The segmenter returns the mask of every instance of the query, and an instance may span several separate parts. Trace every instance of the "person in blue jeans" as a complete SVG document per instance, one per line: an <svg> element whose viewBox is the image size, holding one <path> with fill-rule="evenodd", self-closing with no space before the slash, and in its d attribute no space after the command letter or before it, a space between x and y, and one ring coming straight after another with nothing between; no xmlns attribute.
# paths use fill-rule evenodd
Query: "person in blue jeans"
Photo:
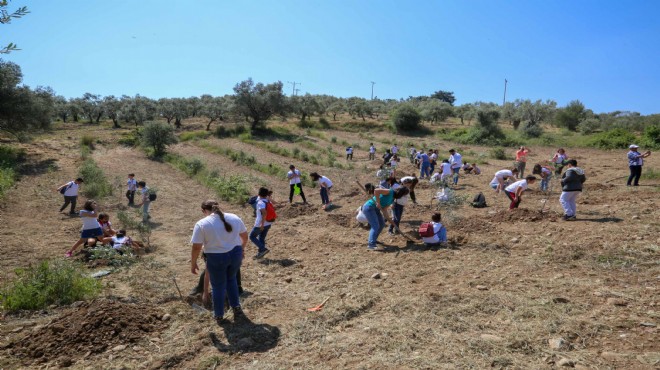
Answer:
<svg viewBox="0 0 660 370"><path fill-rule="evenodd" d="M419 156L420 164L420 179L422 179L431 175L429 171L430 169L430 159L427 153L422 152Z"/></svg>
<svg viewBox="0 0 660 370"><path fill-rule="evenodd" d="M213 200L207 200L201 204L202 213L206 216L195 224L191 240L192 245L191 258L191 272L196 275L199 270L197 262L203 247L207 259L206 266L212 290L213 311L217 323L221 325L228 323L224 316L224 309L225 295L228 294L228 300L234 314L234 322L245 317L240 304L238 286L236 276L241 266L248 237L247 230L243 222L237 215L221 211L217 202Z"/></svg>
<svg viewBox="0 0 660 370"><path fill-rule="evenodd" d="M368 244L368 250L377 250L377 240L385 225L384 214L388 222L395 227L397 227L393 220L389 218L389 209L392 205L395 199L399 199L410 192L407 187L400 187L396 190L390 189L374 189L374 196L371 198L363 205L362 210L371 228L369 233Z"/></svg>
<svg viewBox="0 0 660 370"><path fill-rule="evenodd" d="M629 146L630 151L627 154L628 164L629 162L630 175L627 181L627 186L639 186L639 180L642 174L643 158L649 157L652 152L648 151L642 154L638 150L639 146L633 144Z"/></svg>
<svg viewBox="0 0 660 370"><path fill-rule="evenodd" d="M270 250L266 246L265 240L271 226L271 222L266 221L266 204L271 201L268 198L270 191L266 188L262 187L259 189L256 207L256 215L255 224L248 238L258 247L258 251L254 258L255 259L259 259L266 255Z"/></svg>
<svg viewBox="0 0 660 370"><path fill-rule="evenodd" d="M396 229L394 225L390 225L388 232L393 235L395 231L399 227L402 217L404 210L405 205L407 204L409 199L408 195L403 195L399 199L395 199L392 208L393 212L393 219ZM394 183L391 188L396 191L400 187L404 187L408 188L409 194L413 194L412 193L411 189L413 185L413 178L409 177L405 177L401 179L401 184L398 183Z"/></svg>

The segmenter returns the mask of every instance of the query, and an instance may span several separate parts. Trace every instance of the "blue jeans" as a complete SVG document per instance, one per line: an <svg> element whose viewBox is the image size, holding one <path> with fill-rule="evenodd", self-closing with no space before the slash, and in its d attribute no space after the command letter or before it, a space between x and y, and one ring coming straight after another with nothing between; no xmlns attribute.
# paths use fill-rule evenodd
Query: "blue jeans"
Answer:
<svg viewBox="0 0 660 370"><path fill-rule="evenodd" d="M460 168L461 167L456 167L458 168L452 168L453 176L453 181L454 185L457 185L459 176Z"/></svg>
<svg viewBox="0 0 660 370"><path fill-rule="evenodd" d="M328 189L324 187L321 187L320 190L320 194L323 206L330 203L328 193Z"/></svg>
<svg viewBox="0 0 660 370"><path fill-rule="evenodd" d="M143 203L143 207L142 211L143 221L146 222L147 222L150 217L149 212L150 205L150 201L147 201Z"/></svg>
<svg viewBox="0 0 660 370"><path fill-rule="evenodd" d="M542 180L541 181L540 187L542 191L546 191L548 190L549 180L550 182L550 178L549 176L545 178L540 179Z"/></svg>
<svg viewBox="0 0 660 370"><path fill-rule="evenodd" d="M240 307L238 287L236 276L242 262L243 256L243 251L241 246L236 246L231 251L224 253L206 253L207 260L206 264L212 289L212 298L215 317L223 317L224 313L225 296L225 292L228 293L229 302L231 307Z"/></svg>
<svg viewBox="0 0 660 370"><path fill-rule="evenodd" d="M366 204L361 208L366 217L371 228L369 233L368 246L375 248L377 240L379 235L382 231L385 225L385 221L381 212L375 205Z"/></svg>
<svg viewBox="0 0 660 370"><path fill-rule="evenodd" d="M266 250L265 240L268 232L271 226L272 225L266 225L261 231L259 227L254 227L251 232L249 236L250 240L258 247L258 252L262 252Z"/></svg>
<svg viewBox="0 0 660 370"><path fill-rule="evenodd" d="M422 162L421 166L420 167L420 178L429 177L430 175L429 169L430 165L430 163L428 163Z"/></svg>
<svg viewBox="0 0 660 370"><path fill-rule="evenodd" d="M399 226L402 216L404 210L404 206L396 203L394 203L393 206L393 220L397 227ZM394 228L391 224L389 227L389 232L393 232Z"/></svg>

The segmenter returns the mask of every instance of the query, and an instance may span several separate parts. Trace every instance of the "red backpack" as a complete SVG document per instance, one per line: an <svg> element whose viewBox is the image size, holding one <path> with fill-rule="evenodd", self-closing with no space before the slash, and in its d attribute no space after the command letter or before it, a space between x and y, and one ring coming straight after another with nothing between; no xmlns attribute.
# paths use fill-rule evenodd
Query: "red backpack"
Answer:
<svg viewBox="0 0 660 370"><path fill-rule="evenodd" d="M268 222L273 222L276 220L277 216L275 209L271 202L266 201L266 213L265 220Z"/></svg>
<svg viewBox="0 0 660 370"><path fill-rule="evenodd" d="M429 222L425 222L420 225L418 230L420 237L432 237L435 235L434 230L434 226L433 224Z"/></svg>

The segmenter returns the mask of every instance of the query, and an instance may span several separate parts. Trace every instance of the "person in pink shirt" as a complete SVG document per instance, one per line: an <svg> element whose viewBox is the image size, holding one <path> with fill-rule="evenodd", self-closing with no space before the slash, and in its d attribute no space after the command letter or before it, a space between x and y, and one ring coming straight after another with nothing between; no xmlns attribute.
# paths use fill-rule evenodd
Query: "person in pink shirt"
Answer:
<svg viewBox="0 0 660 370"><path fill-rule="evenodd" d="M520 178L524 178L524 171L526 166L527 156L529 152L530 152L528 148L524 146L521 146L518 151L516 151L515 167L518 169L519 176Z"/></svg>

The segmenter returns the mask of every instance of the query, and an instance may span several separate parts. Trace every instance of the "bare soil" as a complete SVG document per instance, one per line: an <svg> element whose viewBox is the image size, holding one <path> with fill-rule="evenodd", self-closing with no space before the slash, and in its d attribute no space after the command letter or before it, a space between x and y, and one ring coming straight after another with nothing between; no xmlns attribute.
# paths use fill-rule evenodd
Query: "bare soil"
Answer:
<svg viewBox="0 0 660 370"><path fill-rule="evenodd" d="M198 280L190 271L190 233L195 222L203 217L198 205L215 194L170 165L149 159L140 149L120 146L116 140L131 129L112 129L108 126L66 124L24 146L29 160L20 182L0 202L0 283L12 278L13 270L45 258L60 258L77 238L81 220L57 212L62 199L53 189L76 176L80 162L78 142L83 133L100 139L92 156L114 184L114 195L98 201L116 224L116 211L138 212L125 205L124 184L127 172L159 189L159 198L152 206L152 250L133 265L103 277L104 299L73 307L51 307L39 312L5 315L0 322L0 368L37 368L56 367L121 369L194 368L551 368L565 358L576 367L654 369L660 364L658 293L660 229L659 186L625 187L625 179L612 180L627 174L625 152L567 148L569 156L576 157L589 178L578 202L578 221L562 222L556 184L548 198L534 186L524 194L520 208L509 213L506 196L494 194L487 185L495 171L511 165L513 161L488 159L488 147L454 145L429 137L421 139L382 132L360 134L335 130L323 133L365 148L373 139L382 154L385 140L396 140L403 151L406 141L425 142L438 148L442 159L451 146L467 157L484 157L483 175L462 175L455 192L470 199L482 190L490 207L476 210L465 204L444 215L450 248L425 248L415 230L436 210L428 205L437 188L423 181L417 189L418 204L406 206L401 227L405 236L380 234L381 252L366 251L368 231L357 224L354 212L365 200L355 181L372 182L380 161L366 161L367 150L357 150L352 170L320 167L279 156L233 139L209 139L216 145L227 145L254 155L259 163L296 164L303 172L319 171L333 179L332 209L322 211L317 188L304 187L309 206L298 197L288 206L288 181L260 173L186 142L171 149L184 156L198 157L222 175L249 175L253 191L266 184L282 204L267 240L271 253L259 261L251 259L257 249L249 243L242 269L243 287L242 305L249 320L218 327L209 313L181 301L174 281L185 296ZM253 224L252 207L221 202L223 210L239 215L250 229ZM93 311L101 326L74 339L63 339L64 332L73 334ZM556 148L532 148L530 164L547 160ZM122 323L132 328L123 339L106 332ZM341 145L318 139L318 145L343 153ZM403 158L399 173L416 173L415 167ZM100 303L117 306L117 310L91 309ZM659 168L653 156L645 164L645 168ZM308 311L328 298L321 311ZM48 328L58 324L66 330L55 333ZM92 346L94 338L104 338L102 345ZM281 147L294 148L296 143L280 142ZM170 321L157 320L167 312ZM646 186L658 181L643 180Z"/></svg>

